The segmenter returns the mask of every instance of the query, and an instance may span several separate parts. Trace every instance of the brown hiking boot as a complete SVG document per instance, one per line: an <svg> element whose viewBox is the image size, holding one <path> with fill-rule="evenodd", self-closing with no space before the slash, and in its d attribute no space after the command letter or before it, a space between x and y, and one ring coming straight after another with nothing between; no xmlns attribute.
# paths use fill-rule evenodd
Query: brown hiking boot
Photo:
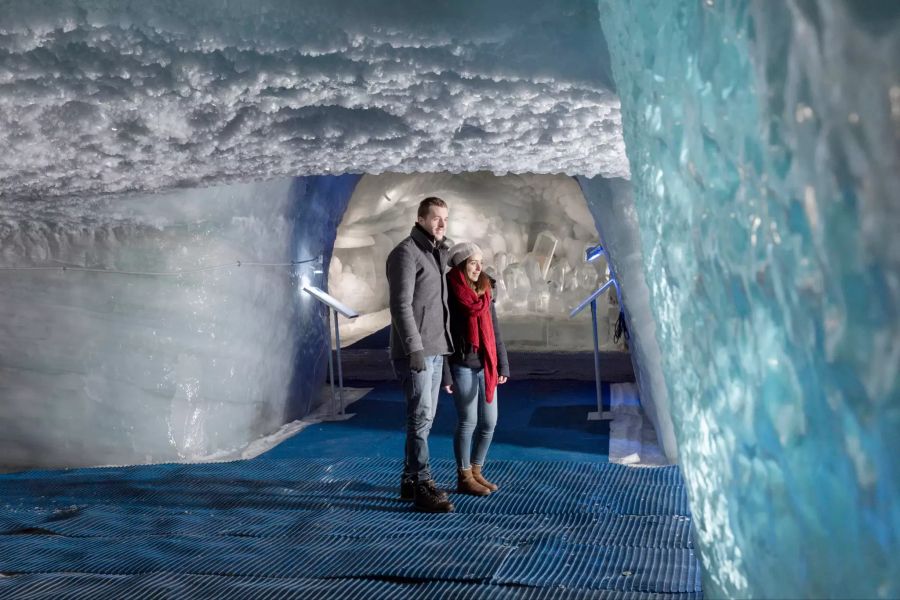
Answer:
<svg viewBox="0 0 900 600"><path fill-rule="evenodd" d="M458 477L457 492L464 494L479 496L486 496L491 493L490 489L478 483L473 477L472 469L460 469L458 471Z"/></svg>
<svg viewBox="0 0 900 600"><path fill-rule="evenodd" d="M487 488L492 492L495 492L499 489L497 485L487 480L483 477L481 472L482 466L474 464L472 466L472 475L475 481L481 485Z"/></svg>
<svg viewBox="0 0 900 600"><path fill-rule="evenodd" d="M454 506L448 499L441 499L441 497L433 492L427 481L416 483L414 496L413 507L416 511L435 513L448 513L454 511Z"/></svg>

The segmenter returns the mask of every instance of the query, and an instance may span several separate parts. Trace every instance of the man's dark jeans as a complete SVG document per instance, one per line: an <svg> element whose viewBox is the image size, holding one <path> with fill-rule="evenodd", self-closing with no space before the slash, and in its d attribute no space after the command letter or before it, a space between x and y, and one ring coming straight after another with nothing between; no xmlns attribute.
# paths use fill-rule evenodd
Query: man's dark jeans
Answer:
<svg viewBox="0 0 900 600"><path fill-rule="evenodd" d="M406 443L405 450L404 479L415 481L425 481L431 479L429 459L428 437L434 420L443 373L443 356L425 356L425 371L415 372L410 369L408 357L393 361L394 371L401 383L406 399Z"/></svg>

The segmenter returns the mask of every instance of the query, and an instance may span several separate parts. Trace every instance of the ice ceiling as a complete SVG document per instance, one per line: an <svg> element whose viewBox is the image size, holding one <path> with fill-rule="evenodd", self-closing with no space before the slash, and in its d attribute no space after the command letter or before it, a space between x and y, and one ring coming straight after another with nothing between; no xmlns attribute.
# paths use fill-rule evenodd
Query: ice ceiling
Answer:
<svg viewBox="0 0 900 600"><path fill-rule="evenodd" d="M472 171L562 173L620 177L628 176L618 99L612 90L595 6L588 2L503 1L487 3L442 2L426 10L416 1L380 3L377 11L365 0L335 3L330 0L294 1L231 2L114 0L23 2L5 0L0 5L0 144L14 150L0 155L0 195L38 197L145 191L320 173ZM510 19L509 14L527 14L528 18Z"/></svg>
<svg viewBox="0 0 900 600"><path fill-rule="evenodd" d="M897 597L900 593L900 436L900 236L900 7L894 2L704 0L620 2L374 2L254 2L0 1L0 135L7 150L0 159L0 249L5 265L63 264L148 272L211 266L234 260L287 261L327 256L358 176L316 177L322 173L449 170L576 174L615 267L630 278L622 298L632 319L642 396L649 391L658 403L666 452L676 448L687 480L705 572L704 593L712 597ZM0 458L16 461L99 460L107 450L132 460L203 459L265 433L292 413L284 399L310 393L324 339L295 283L316 278L316 263L304 263L288 277L241 267L173 279L168 289L148 277L101 284L89 274L2 273L0 334ZM179 192L170 188L244 182L244 186Z"/></svg>

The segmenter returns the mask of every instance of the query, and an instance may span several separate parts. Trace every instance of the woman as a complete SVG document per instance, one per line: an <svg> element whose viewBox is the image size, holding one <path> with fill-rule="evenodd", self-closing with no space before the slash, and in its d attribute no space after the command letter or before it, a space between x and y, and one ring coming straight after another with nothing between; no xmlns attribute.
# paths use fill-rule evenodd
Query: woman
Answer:
<svg viewBox="0 0 900 600"><path fill-rule="evenodd" d="M496 385L507 382L509 373L508 358L500 335L492 294L493 280L482 271L483 253L475 243L467 242L454 245L449 251L448 300L454 352L444 364L444 390L453 395L457 409L458 419L454 440L454 450L458 471L458 492L485 497L499 487L484 478L482 471L497 419Z"/></svg>

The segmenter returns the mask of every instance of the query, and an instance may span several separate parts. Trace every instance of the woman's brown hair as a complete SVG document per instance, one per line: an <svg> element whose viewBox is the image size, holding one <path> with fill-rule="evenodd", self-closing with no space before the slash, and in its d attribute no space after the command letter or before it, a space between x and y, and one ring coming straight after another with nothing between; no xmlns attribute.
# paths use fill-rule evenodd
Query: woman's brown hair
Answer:
<svg viewBox="0 0 900 600"><path fill-rule="evenodd" d="M468 258L457 266L464 274L467 284L475 291L478 296L482 296L491 286L490 278L486 274L484 271L481 272L477 281L473 283L468 277L466 273L466 265L468 261Z"/></svg>

